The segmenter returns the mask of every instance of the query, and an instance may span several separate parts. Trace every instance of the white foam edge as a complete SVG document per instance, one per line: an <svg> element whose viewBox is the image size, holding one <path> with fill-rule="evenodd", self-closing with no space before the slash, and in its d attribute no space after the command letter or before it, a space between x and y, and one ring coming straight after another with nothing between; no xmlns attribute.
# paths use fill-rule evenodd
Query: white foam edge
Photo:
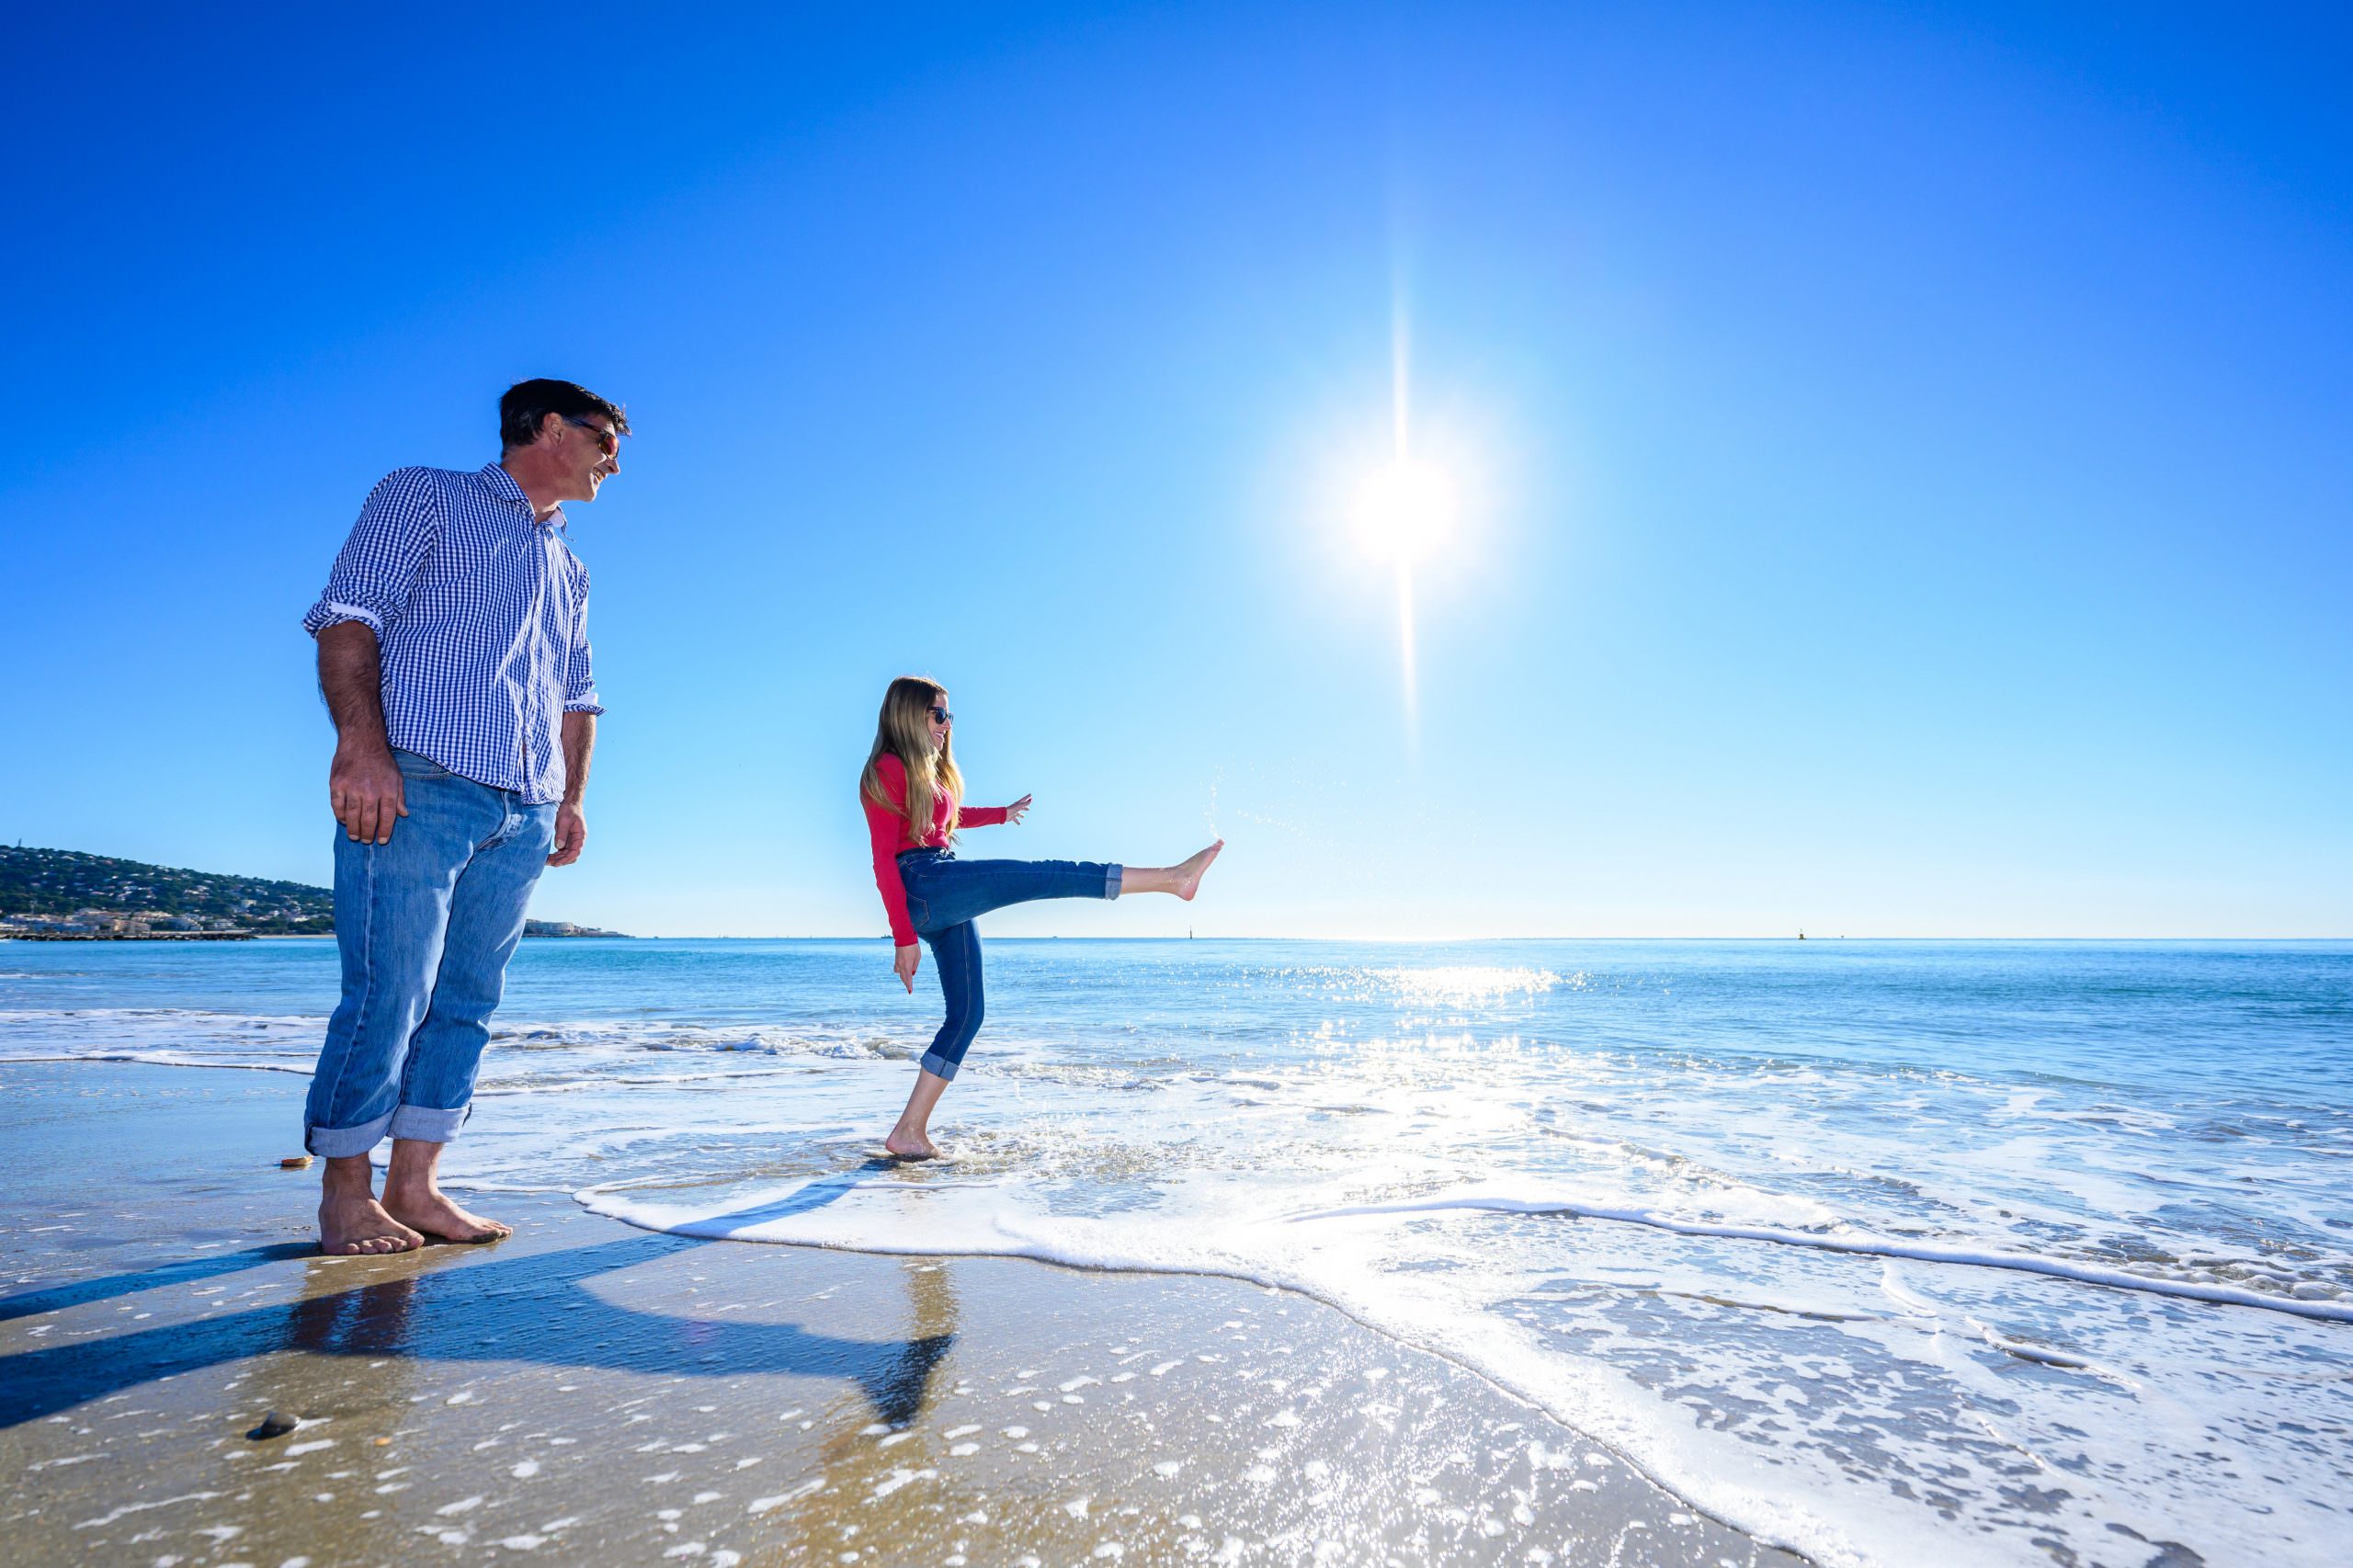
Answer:
<svg viewBox="0 0 2353 1568"><path fill-rule="evenodd" d="M131 1051L110 1050L80 1053L24 1055L0 1054L0 1064L111 1062L222 1070L235 1070L290 1073L309 1076L315 1071L315 1062L277 1063L244 1061L210 1061L166 1051Z"/></svg>
<svg viewBox="0 0 2353 1568"><path fill-rule="evenodd" d="M1311 1210L1286 1217L1291 1222L1383 1216L1448 1210L1466 1210L1537 1214L1557 1214L1643 1226L1695 1237L1754 1241L1856 1255L2032 1273L2076 1282L2224 1305L2244 1306L2325 1322L2353 1323L2353 1302L2308 1301L2268 1295L2226 1285L2172 1280L2063 1259L1990 1249L1945 1246L1867 1235L1836 1235L1683 1219L1642 1208L1604 1205L1567 1199L1525 1199L1486 1194L1463 1194L1385 1204L1358 1205Z"/></svg>

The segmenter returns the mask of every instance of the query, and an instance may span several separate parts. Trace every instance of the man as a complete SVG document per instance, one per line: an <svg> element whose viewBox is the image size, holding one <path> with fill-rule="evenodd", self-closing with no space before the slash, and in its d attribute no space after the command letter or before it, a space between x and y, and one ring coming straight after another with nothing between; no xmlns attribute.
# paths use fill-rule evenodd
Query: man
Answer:
<svg viewBox="0 0 2353 1568"><path fill-rule="evenodd" d="M532 890L543 867L573 864L585 842L581 804L599 712L585 627L589 575L564 541L563 502L592 500L618 463L628 421L620 407L569 381L532 379L511 387L500 401L502 459L474 472L403 468L374 488L303 626L316 637L320 685L338 733L329 784L336 821L335 911L343 983L306 1104L306 1147L324 1159L320 1246L330 1255L410 1251L429 1237L474 1244L512 1233L456 1204L437 1185L438 1155L468 1116L475 1073ZM370 1152L388 1134L393 1141L382 1202L373 1193Z"/></svg>

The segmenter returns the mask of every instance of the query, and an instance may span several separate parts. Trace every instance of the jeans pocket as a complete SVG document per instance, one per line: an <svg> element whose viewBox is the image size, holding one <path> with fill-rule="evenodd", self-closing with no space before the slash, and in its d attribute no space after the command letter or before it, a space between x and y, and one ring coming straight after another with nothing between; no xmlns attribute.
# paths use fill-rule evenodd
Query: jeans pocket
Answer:
<svg viewBox="0 0 2353 1568"><path fill-rule="evenodd" d="M919 933L930 924L927 900L910 894L907 900L907 907L911 925Z"/></svg>
<svg viewBox="0 0 2353 1568"><path fill-rule="evenodd" d="M396 748L393 754L397 767L404 778L416 781L426 781L452 777L450 770L421 755Z"/></svg>

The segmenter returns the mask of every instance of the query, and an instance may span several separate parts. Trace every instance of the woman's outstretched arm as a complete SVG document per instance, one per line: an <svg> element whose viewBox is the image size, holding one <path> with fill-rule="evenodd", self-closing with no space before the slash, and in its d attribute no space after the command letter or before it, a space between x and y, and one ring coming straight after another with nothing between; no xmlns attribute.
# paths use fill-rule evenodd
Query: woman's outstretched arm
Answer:
<svg viewBox="0 0 2353 1568"><path fill-rule="evenodd" d="M995 808L960 807L957 819L958 828L1014 824L1018 824L1029 809L1032 797L1027 794L1008 807Z"/></svg>

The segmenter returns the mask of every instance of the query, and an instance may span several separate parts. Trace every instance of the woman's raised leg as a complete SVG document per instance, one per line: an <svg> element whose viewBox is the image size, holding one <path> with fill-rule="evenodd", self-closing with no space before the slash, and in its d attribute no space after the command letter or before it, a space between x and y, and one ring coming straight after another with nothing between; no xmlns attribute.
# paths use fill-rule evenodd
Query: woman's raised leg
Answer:
<svg viewBox="0 0 2353 1568"><path fill-rule="evenodd" d="M1188 901L1194 897L1204 874L1222 850L1223 842L1220 839L1176 866L1165 868L1124 868L1121 893L1146 892L1166 892Z"/></svg>
<svg viewBox="0 0 2353 1568"><path fill-rule="evenodd" d="M910 901L923 905L918 918L941 930L1012 905L1046 900L1082 898L1111 899L1136 892L1166 892L1188 901L1194 896L1204 873L1223 847L1221 839L1176 866L1161 868L1125 867L1118 863L997 859L968 861L948 858L903 867Z"/></svg>

